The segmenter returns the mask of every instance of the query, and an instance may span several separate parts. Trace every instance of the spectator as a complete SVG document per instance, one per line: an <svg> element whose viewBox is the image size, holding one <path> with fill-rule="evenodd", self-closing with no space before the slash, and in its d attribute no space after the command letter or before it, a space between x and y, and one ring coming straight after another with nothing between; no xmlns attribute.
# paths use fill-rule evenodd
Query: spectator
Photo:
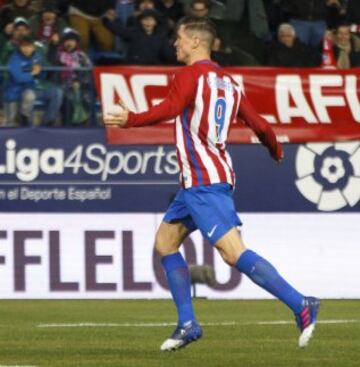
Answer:
<svg viewBox="0 0 360 367"><path fill-rule="evenodd" d="M112 50L114 41L112 34L104 26L102 22L102 16L110 9L115 9L115 0L90 1L86 0L72 0L69 4L69 18L71 27L77 31L80 35L81 48L86 52L89 50L90 44L90 36L93 35L101 51L108 51Z"/></svg>
<svg viewBox="0 0 360 367"><path fill-rule="evenodd" d="M156 9L166 18L167 22L168 28L173 31L178 21L185 15L184 11L184 7L182 3L181 3L177 0L159 0L156 5Z"/></svg>
<svg viewBox="0 0 360 367"><path fill-rule="evenodd" d="M64 91L64 105L66 122L72 124L84 124L89 119L90 115L89 115L91 99L91 72L87 71L71 70L63 70L60 75L61 81ZM62 35L55 62L59 65L65 67L69 67L73 69L81 67L91 67L91 62L88 57L80 48L80 38L78 33L74 30L70 28L66 28Z"/></svg>
<svg viewBox="0 0 360 367"><path fill-rule="evenodd" d="M270 45L268 53L268 65L272 66L291 67L314 67L320 65L320 59L314 52L314 51L297 39L295 30L293 26L283 22L278 29L277 40Z"/></svg>
<svg viewBox="0 0 360 367"><path fill-rule="evenodd" d="M41 11L30 19L30 25L32 32L33 37L40 41L48 48L57 47L60 41L60 36L63 30L66 26L66 22L57 15L59 11L55 0L50 1L45 1Z"/></svg>
<svg viewBox="0 0 360 367"><path fill-rule="evenodd" d="M43 3L47 0L31 0L31 7L33 8L34 12L40 12L43 5ZM61 0L55 0L57 2Z"/></svg>
<svg viewBox="0 0 360 367"><path fill-rule="evenodd" d="M347 69L353 67L360 66L360 38L355 35L352 35L350 31L350 25L346 23L340 23L336 28L334 33L333 44L333 49L336 62L338 69Z"/></svg>
<svg viewBox="0 0 360 367"><path fill-rule="evenodd" d="M31 0L12 0L9 4L4 6L0 11L0 28L3 33L8 37L10 36L13 30L13 21L18 17L22 17L28 19L34 14L34 10L31 6Z"/></svg>
<svg viewBox="0 0 360 367"><path fill-rule="evenodd" d="M159 13L155 10L148 9L144 11L138 16L137 21L134 27L123 27L118 20L112 21L106 18L105 17L104 23L114 34L122 38L128 45L128 50L126 62L131 64L152 65L167 63L174 63L176 62L174 49L170 45L166 30L159 20Z"/></svg>
<svg viewBox="0 0 360 367"><path fill-rule="evenodd" d="M135 10L132 15L129 16L126 25L129 27L133 27L138 23L137 19L140 14L146 10L153 10L156 8L155 5L155 0L138 0L136 3Z"/></svg>
<svg viewBox="0 0 360 367"><path fill-rule="evenodd" d="M190 8L190 15L198 17L208 17L210 12L210 4L208 0L192 0Z"/></svg>
<svg viewBox="0 0 360 367"><path fill-rule="evenodd" d="M13 31L8 40L4 44L1 50L0 57L0 65L7 65L8 62L15 49L17 49L21 39L25 36L30 36L30 29L29 22L25 18L19 17L14 20L13 25Z"/></svg>
<svg viewBox="0 0 360 367"><path fill-rule="evenodd" d="M13 126L16 124L18 112L20 115L19 121L21 125L26 126L32 123L35 102L37 98L45 102L45 111L42 121L44 125L50 125L55 121L61 106L62 96L61 89L52 85L50 86L45 80L45 73L41 72L45 62L42 55L36 49L34 40L31 37L27 36L21 39L18 49L14 52L8 63L9 78L6 80L4 94L5 117L7 126Z"/></svg>
<svg viewBox="0 0 360 367"><path fill-rule="evenodd" d="M287 14L289 18L289 23L292 24L300 41L314 48L318 48L322 40L327 27L326 21L329 7L335 6L338 0L282 0L282 8Z"/></svg>

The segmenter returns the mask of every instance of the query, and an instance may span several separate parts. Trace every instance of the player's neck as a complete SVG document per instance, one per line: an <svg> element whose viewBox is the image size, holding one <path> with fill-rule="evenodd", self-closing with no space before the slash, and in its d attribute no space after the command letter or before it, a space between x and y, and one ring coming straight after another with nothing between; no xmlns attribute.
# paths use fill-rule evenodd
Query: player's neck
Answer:
<svg viewBox="0 0 360 367"><path fill-rule="evenodd" d="M210 55L211 54L203 52L201 53L197 53L190 56L188 61L187 64L187 65L191 65L195 63L200 61L211 60Z"/></svg>

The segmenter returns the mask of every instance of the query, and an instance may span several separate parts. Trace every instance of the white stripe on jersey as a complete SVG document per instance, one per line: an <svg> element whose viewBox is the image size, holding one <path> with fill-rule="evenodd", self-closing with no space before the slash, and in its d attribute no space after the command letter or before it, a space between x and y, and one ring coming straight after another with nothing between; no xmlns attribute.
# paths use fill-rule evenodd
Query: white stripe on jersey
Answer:
<svg viewBox="0 0 360 367"><path fill-rule="evenodd" d="M220 140L221 143L225 141L227 137L229 128L230 127L231 119L233 111L235 101L234 96L235 88L232 88L232 90L227 89L226 87L225 92L226 108L225 121ZM229 77L225 76L224 75L223 79L226 84L232 84L232 83Z"/></svg>
<svg viewBox="0 0 360 367"><path fill-rule="evenodd" d="M227 151L225 149L225 159L227 164L230 168L233 173L233 180L232 178L230 182L232 182L233 187L235 187L235 174L233 168L232 160L231 157Z"/></svg>
<svg viewBox="0 0 360 367"><path fill-rule="evenodd" d="M232 177L231 172L227 163L223 159L220 154L220 150L216 147L217 139L215 117L215 108L216 102L218 98L218 89L213 87L211 89L211 94L208 114L209 128L209 133L207 139L208 144L209 148L214 154L222 165L226 175L227 182L231 184L232 182ZM210 71L209 75L209 79L212 80L217 78L216 73ZM228 95L226 91L225 93L226 105L228 102ZM225 125L229 128L229 123L225 121ZM232 102L231 107L234 103L233 98L231 94ZM216 83L212 82L211 85L216 85ZM228 110L226 112L226 117L228 114ZM232 112L232 109L229 111ZM226 107L227 110L229 109Z"/></svg>
<svg viewBox="0 0 360 367"><path fill-rule="evenodd" d="M207 171L211 182L219 182L220 177L214 164L211 158L207 152L204 146L199 137L199 131L201 120L204 110L203 96L204 88L204 76L200 76L198 83L198 87L195 102L195 107L192 118L190 127L191 131L191 136L194 143L195 149L199 155L201 160Z"/></svg>
<svg viewBox="0 0 360 367"><path fill-rule="evenodd" d="M183 129L181 119L181 115L176 117L176 137L177 147L179 154L179 159L181 160L182 170L182 176L184 183L185 187L187 187L191 186L192 181L192 177L191 172L189 161L188 162L183 135Z"/></svg>

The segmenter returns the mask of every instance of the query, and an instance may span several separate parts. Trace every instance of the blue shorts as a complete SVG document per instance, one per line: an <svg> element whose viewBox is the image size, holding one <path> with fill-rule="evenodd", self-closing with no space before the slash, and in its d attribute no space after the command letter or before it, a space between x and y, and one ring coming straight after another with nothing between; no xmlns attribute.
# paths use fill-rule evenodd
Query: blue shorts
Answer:
<svg viewBox="0 0 360 367"><path fill-rule="evenodd" d="M231 229L242 224L236 212L232 195L232 188L229 184L223 183L208 185L192 187L188 189L180 189L174 199L171 203L164 217L163 221L167 223L171 223L180 221L188 228L190 232L199 229L204 237L213 245L224 235Z"/></svg>

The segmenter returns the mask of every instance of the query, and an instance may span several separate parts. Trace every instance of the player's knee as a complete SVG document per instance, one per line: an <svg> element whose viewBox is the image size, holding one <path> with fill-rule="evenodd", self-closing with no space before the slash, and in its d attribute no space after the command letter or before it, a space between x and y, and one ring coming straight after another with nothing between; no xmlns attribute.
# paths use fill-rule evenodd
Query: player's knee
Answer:
<svg viewBox="0 0 360 367"><path fill-rule="evenodd" d="M221 255L223 259L228 265L232 267L236 265L238 259L237 255L236 257L233 253L228 253L222 252Z"/></svg>
<svg viewBox="0 0 360 367"><path fill-rule="evenodd" d="M220 254L223 260L229 265L233 267L235 266L243 252L245 251L245 246L240 247L238 246L226 246L228 247L218 248Z"/></svg>
<svg viewBox="0 0 360 367"><path fill-rule="evenodd" d="M166 234L161 231L158 231L155 238L155 249L158 254L158 255L163 256L167 255L176 251L177 251L178 247L170 237Z"/></svg>

